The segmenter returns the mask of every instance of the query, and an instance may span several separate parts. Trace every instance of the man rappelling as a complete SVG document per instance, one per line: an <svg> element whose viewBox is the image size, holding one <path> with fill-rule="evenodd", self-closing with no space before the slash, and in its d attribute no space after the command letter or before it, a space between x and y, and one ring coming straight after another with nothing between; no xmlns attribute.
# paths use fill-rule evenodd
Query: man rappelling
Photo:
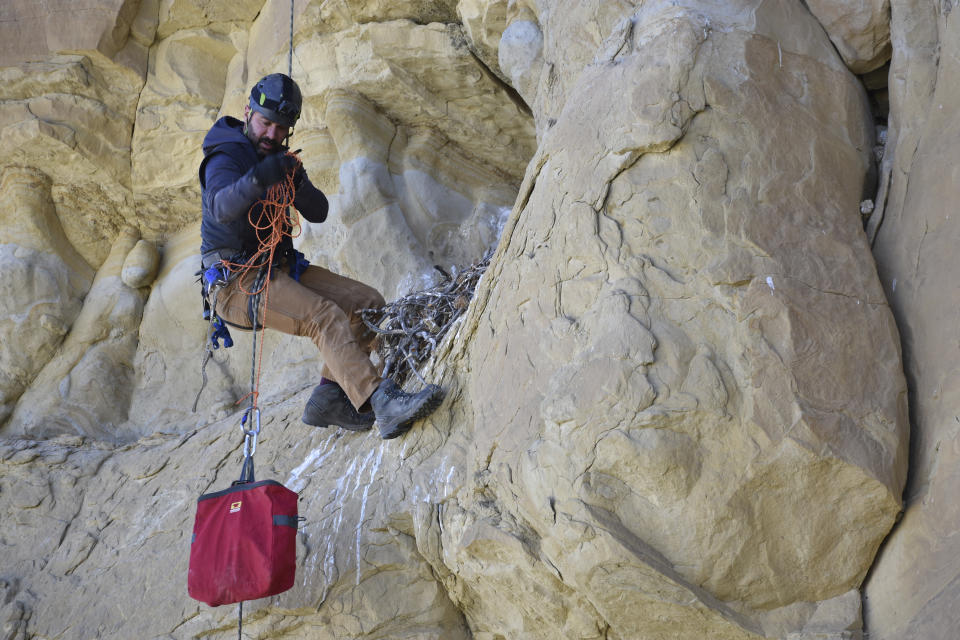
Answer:
<svg viewBox="0 0 960 640"><path fill-rule="evenodd" d="M292 335L310 337L325 361L320 380L306 405L302 421L313 426L335 425L350 430L367 430L377 421L382 438L394 438L408 431L413 422L431 413L442 402L442 389L433 384L416 393L406 393L392 381L382 377L370 358L377 336L365 326L359 311L384 305L384 298L373 287L307 263L293 247L290 217L285 213L281 224L286 228L269 252L263 252L264 234L260 224L271 188L287 185L294 206L308 223L323 223L328 213L328 198L312 184L297 156L289 151L286 143L300 115L302 99L299 87L289 76L277 73L265 76L254 85L242 121L227 115L217 121L203 141L204 158L198 171L202 190L202 259L204 274L220 274L204 284L213 319L244 329L267 327ZM249 295L268 288L268 295Z"/></svg>

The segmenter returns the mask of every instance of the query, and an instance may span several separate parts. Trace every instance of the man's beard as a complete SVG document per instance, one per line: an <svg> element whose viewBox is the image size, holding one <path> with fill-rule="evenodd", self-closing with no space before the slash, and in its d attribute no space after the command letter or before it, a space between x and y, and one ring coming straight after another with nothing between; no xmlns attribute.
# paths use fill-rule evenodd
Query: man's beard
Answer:
<svg viewBox="0 0 960 640"><path fill-rule="evenodd" d="M269 155L275 153L280 149L280 145L270 138L265 136L263 136L256 142L257 152L262 155ZM266 144L266 150L265 152L261 146L261 144Z"/></svg>
<svg viewBox="0 0 960 640"><path fill-rule="evenodd" d="M252 116L247 118L244 129L244 133L255 147L258 156L263 157L267 155L271 155L281 149L281 145L267 136L262 136L258 138L254 137L251 121ZM267 150L262 147L261 144L266 144Z"/></svg>

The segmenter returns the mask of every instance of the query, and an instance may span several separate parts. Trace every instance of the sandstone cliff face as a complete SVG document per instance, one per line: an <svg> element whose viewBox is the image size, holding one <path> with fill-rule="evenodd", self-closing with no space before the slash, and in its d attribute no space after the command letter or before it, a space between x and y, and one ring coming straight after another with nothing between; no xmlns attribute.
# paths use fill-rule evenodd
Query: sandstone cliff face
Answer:
<svg viewBox="0 0 960 640"><path fill-rule="evenodd" d="M867 618L873 638L951 638L957 628L960 593L957 530L960 519L954 498L960 485L960 401L956 360L957 324L950 319L956 316L958 220L955 205L960 188L958 177L958 124L952 114L960 98L958 55L960 29L950 4L893 3L892 36L894 51L891 67L891 126L878 203L885 205L870 226L882 282L897 318L905 356L904 364L910 386L912 436L910 477L904 496L905 515L885 547L866 587Z"/></svg>
<svg viewBox="0 0 960 640"><path fill-rule="evenodd" d="M263 638L851 638L861 636L861 587L868 572L866 620L871 638L946 637L958 592L949 539L956 518L946 503L956 471L950 356L943 337L950 306L950 223L955 29L947 3L740 0L736 3L515 0L296 1L291 66L306 99L294 139L312 179L331 197L330 220L306 228L297 243L312 261L374 284L390 299L430 283L434 266L462 265L498 248L467 312L442 345L428 375L449 389L443 407L400 440L305 426L298 418L322 363L309 341L266 333L258 477L278 479L301 495L297 585L285 594L247 604L244 635ZM0 166L0 199L7 240L1 245L0 438L0 625L8 638L227 638L236 635L235 607L207 608L186 596L185 580L194 502L201 493L226 487L238 474L242 445L237 404L249 385L250 336L210 362L204 400L193 414L204 336L197 290L200 142L217 115L239 115L255 78L287 68L290 4L287 0L224 3L207 0L95 1L84 5L13 3L0 10L0 132L9 152ZM890 126L875 213L863 233L860 204L876 190L874 118L858 74L884 66L891 54ZM874 566L878 549L896 521L907 482L907 512ZM909 482L907 441L911 418L915 435Z"/></svg>

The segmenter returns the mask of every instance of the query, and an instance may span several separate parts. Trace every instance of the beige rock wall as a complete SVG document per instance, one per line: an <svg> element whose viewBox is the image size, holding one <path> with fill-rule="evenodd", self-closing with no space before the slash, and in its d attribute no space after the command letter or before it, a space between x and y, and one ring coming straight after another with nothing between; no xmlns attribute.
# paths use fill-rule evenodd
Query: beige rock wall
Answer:
<svg viewBox="0 0 960 640"><path fill-rule="evenodd" d="M553 73L569 79L564 108L538 148L489 282L489 298L470 341L467 391L474 411L466 478L483 474L483 488L519 521L538 553L596 606L612 632L625 636L670 610L653 592L681 588L714 617L699 624L721 638L727 625L747 631L777 633L773 618L760 613L802 601L826 600L858 585L897 511L905 471L906 407L895 330L855 214L871 139L861 89L834 59L827 40L803 40L803 13L779 12L763 2L725 15L647 3L632 21L617 24L588 68L556 66ZM517 559L492 539L481 559L472 545L459 545L458 561L490 564L489 556ZM815 517L803 504L858 494L844 510ZM819 111L837 114L835 130L812 127ZM626 98L613 105L604 97L626 87ZM481 516L459 515L475 530ZM610 579L597 579L606 557Z"/></svg>
<svg viewBox="0 0 960 640"><path fill-rule="evenodd" d="M58 0L39 3L32 0L8 0L0 10L0 67L27 61L43 60L52 52L76 50L94 51L142 74L146 65L148 49L153 39L151 24L156 22L157 0Z"/></svg>
<svg viewBox="0 0 960 640"><path fill-rule="evenodd" d="M74 320L69 333L54 358L49 360L20 398L16 410L5 425L5 432L11 435L27 434L39 438L65 433L78 434L108 441L138 435L125 433L122 427L127 418L133 373L132 363L137 349L142 312L152 280L147 277L155 250L151 244L138 244L139 233L130 226L120 234L87 293L83 308ZM140 277L131 276L143 262L147 264ZM141 287L130 286L125 280L132 280ZM135 249L144 256L138 260ZM127 278L122 278L125 265Z"/></svg>
<svg viewBox="0 0 960 640"><path fill-rule="evenodd" d="M39 441L5 438L0 449L0 472L4 480L2 500L6 523L3 536L5 596L0 613L10 637L176 637L236 637L236 606L210 608L186 596L187 563L195 497L233 482L238 474L237 423L233 416L184 435L156 434L121 449L75 436ZM401 459L373 436L351 436L306 428L298 420L306 396L302 395L271 406L263 421L264 435L257 458L259 478L275 477L309 498L302 502L299 513L305 517L296 552L301 560L295 589L282 597L245 603L244 636L302 638L425 638L464 640L471 637L461 616L419 552L411 524L383 519L384 486L370 478L396 471ZM139 607L148 607L152 615L128 615Z"/></svg>
<svg viewBox="0 0 960 640"><path fill-rule="evenodd" d="M0 74L3 90L0 105L0 134L7 150L2 165L3 219L7 232L5 248L4 344L1 362L3 403L0 422L7 423L18 403L27 398L27 411L50 417L59 401L72 395L81 416L58 416L61 426L53 432L75 432L72 426L105 411L115 418L110 425L126 420L125 409L111 407L113 397L94 390L114 385L107 375L96 375L94 381L72 379L65 374L88 355L86 372L99 372L100 356L86 350L101 341L93 335L115 330L133 337L119 362L129 372L129 356L135 353L139 316L135 306L118 306L115 326L84 327L84 311L104 306L88 297L96 273L124 228L137 225L130 190L131 138L142 70L122 53L143 46L145 35L137 3L92 3L76 12L76 31L68 27L69 12L65 3L48 5L44 14L35 3L4 6L12 18L0 22L0 40L32 43L2 55ZM42 408L26 393L51 370L61 373L37 386L48 405ZM22 419L9 422L7 432L22 430Z"/></svg>
<svg viewBox="0 0 960 640"><path fill-rule="evenodd" d="M19 397L53 355L79 313L83 299L93 279L93 272L66 237L55 211L49 179L37 170L8 165L0 174L0 195L4 204L1 215L7 239L0 247L2 310L0 349L3 365L0 375L0 422L5 422L12 412Z"/></svg>
<svg viewBox="0 0 960 640"><path fill-rule="evenodd" d="M742 1L554 2L550 0L411 0L383 2L297 0L292 72L305 92L304 114L292 140L312 178L331 198L330 220L305 227L296 243L315 262L371 282L391 298L431 282L434 266L470 262L495 243L499 248L472 305L427 375L449 389L445 405L400 441L304 426L298 419L322 363L308 340L266 334L258 476L280 480L301 494L297 584L287 593L246 605L245 634L265 638L607 638L857 638L862 636L859 588L898 513L907 470L907 392L887 289L904 332L914 424L921 427L906 516L870 577L866 614L870 637L931 637L949 627L953 577L947 542L913 564L923 541L947 539L940 515L950 489L949 354L939 341L951 298L930 291L949 244L951 69L924 58L955 31L944 6L894 2L891 31L884 3ZM223 488L239 474L241 444L236 402L248 391L251 336L235 332L238 347L214 355L199 412L193 413L204 334L196 285L200 141L216 116L241 114L251 82L265 73L288 69L288 0L89 2L75 33L53 37L63 6L16 3L0 10L0 135L12 150L0 165L0 215L10 232L0 251L4 274L0 337L0 555L0 618L9 637L234 637L236 607L209 608L188 598L184 587L194 504L200 493ZM880 214L870 221L884 282L881 288L859 214L875 141L865 95L855 75L884 63L892 42L891 129Z"/></svg>
<svg viewBox="0 0 960 640"><path fill-rule="evenodd" d="M885 546L867 584L865 613L872 639L949 638L956 634L960 596L960 564L955 533L960 519L955 497L960 486L960 396L958 390L956 302L957 242L960 238L960 222L955 204L960 193L958 140L960 130L953 115L960 104L958 50L960 28L948 5L926 2L893 2L892 37L895 49L891 67L891 134L883 164L886 190L877 201L886 204L871 221L881 278L897 318L904 347L905 368L911 389L911 476L906 489L904 516Z"/></svg>
<svg viewBox="0 0 960 640"><path fill-rule="evenodd" d="M54 55L43 61L2 68L0 75L4 88L4 99L0 106L0 134L8 147L3 166L30 167L49 177L52 198L59 223L71 244L91 266L96 267L105 259L113 239L128 220L135 221L130 195L130 145L134 109L141 82L134 74L94 53Z"/></svg>
<svg viewBox="0 0 960 640"><path fill-rule="evenodd" d="M806 4L825 30L846 64L854 72L860 74L871 71L881 66L890 59L891 52L890 33L890 16L891 2L887 0L872 0L868 2L841 0L810 0Z"/></svg>
<svg viewBox="0 0 960 640"><path fill-rule="evenodd" d="M148 75L138 103L132 145L135 150L130 171L134 200L140 226L150 238L167 237L196 219L196 205L199 200L197 169L202 158L201 143L211 121L215 120L224 95L226 71L230 63L246 46L246 29L232 23L217 23L201 28L180 30L156 43L152 48Z"/></svg>

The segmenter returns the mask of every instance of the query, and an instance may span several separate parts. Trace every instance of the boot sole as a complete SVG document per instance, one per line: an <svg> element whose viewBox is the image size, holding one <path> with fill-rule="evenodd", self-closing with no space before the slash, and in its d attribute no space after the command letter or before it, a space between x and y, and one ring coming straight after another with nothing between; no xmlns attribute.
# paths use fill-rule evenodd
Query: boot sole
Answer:
<svg viewBox="0 0 960 640"><path fill-rule="evenodd" d="M351 431L366 431L372 428L374 421L372 418L369 422L357 422L341 421L341 423L321 417L315 420L308 420L307 410L300 419L307 425L322 428L327 428L331 426L340 428Z"/></svg>
<svg viewBox="0 0 960 640"><path fill-rule="evenodd" d="M426 417L435 411L443 402L445 395L441 387L434 385L430 386L435 388L431 395L411 416L387 425L381 425L380 432L382 439L392 439L404 434L412 427L414 422Z"/></svg>

